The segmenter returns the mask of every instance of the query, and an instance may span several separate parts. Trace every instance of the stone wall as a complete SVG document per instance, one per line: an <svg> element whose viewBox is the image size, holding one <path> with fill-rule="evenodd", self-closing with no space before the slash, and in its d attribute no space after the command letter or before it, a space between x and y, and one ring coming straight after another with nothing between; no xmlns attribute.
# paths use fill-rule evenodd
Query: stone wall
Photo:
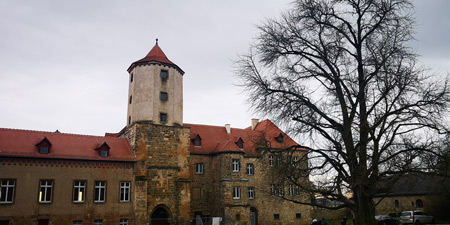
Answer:
<svg viewBox="0 0 450 225"><path fill-rule="evenodd" d="M375 198L374 201L377 202L381 200L381 202L377 205L376 210L376 214L379 215L397 214L404 211L417 210L422 210L429 213L432 213L433 205L433 196L429 195L412 195L410 196L391 196L383 198L384 199L379 198ZM420 199L422 202L424 207L417 207L416 201ZM399 202L398 207L396 207L395 203L396 199Z"/></svg>
<svg viewBox="0 0 450 225"><path fill-rule="evenodd" d="M138 160L136 171L136 180L137 186L135 210L136 211L137 221L150 221L154 210L161 207L167 210L172 224L183 224L188 223L190 216L190 206L191 192L189 172L189 136L190 132L189 128L181 127L158 125L147 123L136 123L128 129L125 135L130 141L132 148L135 152Z"/></svg>
<svg viewBox="0 0 450 225"><path fill-rule="evenodd" d="M271 168L269 165L268 156L252 157L248 157L241 153L232 153L228 152L214 155L192 155L190 163L192 187L191 214L199 214L206 216L223 217L223 224L251 224L250 219L250 215L251 209L257 211L257 216L258 224L310 224L311 219L309 206L295 204L282 199L277 196L272 196L270 189L271 182L268 173ZM241 164L241 168L239 172L232 172L232 159L239 159ZM204 163L205 169L203 174L195 174L195 163ZM241 192L240 199L233 199L233 187L239 187ZM298 200L309 201L309 197L307 193L302 192L300 196L292 196ZM246 168L247 164L254 164L254 175L248 175ZM248 187L253 187L255 191L255 198L250 200L248 192ZM288 195L288 186L284 185L285 194ZM300 218L296 217L298 213Z"/></svg>

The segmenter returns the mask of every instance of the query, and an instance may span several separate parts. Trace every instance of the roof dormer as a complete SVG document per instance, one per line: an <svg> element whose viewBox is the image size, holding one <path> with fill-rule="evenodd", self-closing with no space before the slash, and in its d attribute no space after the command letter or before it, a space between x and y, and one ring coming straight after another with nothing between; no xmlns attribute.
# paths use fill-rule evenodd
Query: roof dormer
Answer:
<svg viewBox="0 0 450 225"><path fill-rule="evenodd" d="M95 149L97 152L98 150L98 155L101 157L105 158L109 156L109 153L110 147L105 141L103 144L99 144Z"/></svg>
<svg viewBox="0 0 450 225"><path fill-rule="evenodd" d="M36 144L36 146L38 149L38 153L43 154L49 154L51 149L52 144L51 143L45 136L40 142Z"/></svg>
<svg viewBox="0 0 450 225"><path fill-rule="evenodd" d="M279 143L284 143L284 137L281 132L276 138L275 136L276 141Z"/></svg>
<svg viewBox="0 0 450 225"><path fill-rule="evenodd" d="M243 146L244 142L240 136L237 141L234 143L236 144L238 148L243 149Z"/></svg>
<svg viewBox="0 0 450 225"><path fill-rule="evenodd" d="M193 142L195 147L201 147L201 141L202 139L198 133L192 140Z"/></svg>

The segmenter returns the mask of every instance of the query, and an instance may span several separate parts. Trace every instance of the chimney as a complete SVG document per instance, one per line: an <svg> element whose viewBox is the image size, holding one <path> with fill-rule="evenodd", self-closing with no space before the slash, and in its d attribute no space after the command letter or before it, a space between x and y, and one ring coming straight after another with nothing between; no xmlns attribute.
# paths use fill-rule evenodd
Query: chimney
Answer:
<svg viewBox="0 0 450 225"><path fill-rule="evenodd" d="M225 124L225 126L227 134L230 134L231 132L230 124Z"/></svg>
<svg viewBox="0 0 450 225"><path fill-rule="evenodd" d="M254 130L258 123L259 123L259 119L257 119L253 118L252 120L251 118L251 130Z"/></svg>

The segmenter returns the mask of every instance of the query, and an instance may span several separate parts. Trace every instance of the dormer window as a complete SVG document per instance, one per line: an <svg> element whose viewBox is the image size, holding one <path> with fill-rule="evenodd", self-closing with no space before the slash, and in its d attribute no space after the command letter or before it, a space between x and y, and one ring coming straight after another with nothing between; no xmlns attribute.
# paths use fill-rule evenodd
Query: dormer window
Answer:
<svg viewBox="0 0 450 225"><path fill-rule="evenodd" d="M200 135L197 134L195 137L195 138L192 139L193 142L195 147L201 147L201 140L202 140L200 136Z"/></svg>
<svg viewBox="0 0 450 225"><path fill-rule="evenodd" d="M243 149L243 145L244 143L242 139L243 138L239 138L235 143L236 144L238 148Z"/></svg>
<svg viewBox="0 0 450 225"><path fill-rule="evenodd" d="M43 140L42 140L37 144L36 145L38 149L38 152L41 154L48 154L50 153L51 145L52 145L50 141L49 141L45 136Z"/></svg>
<svg viewBox="0 0 450 225"><path fill-rule="evenodd" d="M284 143L283 135L281 133L276 137L276 141L279 143Z"/></svg>
<svg viewBox="0 0 450 225"><path fill-rule="evenodd" d="M109 152L110 148L108 144L105 141L104 143L100 145L96 148L94 149L98 151L98 155L101 157L106 158L109 156Z"/></svg>

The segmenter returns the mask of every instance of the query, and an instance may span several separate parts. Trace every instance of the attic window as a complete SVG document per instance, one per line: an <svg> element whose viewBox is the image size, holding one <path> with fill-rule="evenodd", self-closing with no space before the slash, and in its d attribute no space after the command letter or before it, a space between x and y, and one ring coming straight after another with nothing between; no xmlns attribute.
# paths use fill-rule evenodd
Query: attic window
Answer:
<svg viewBox="0 0 450 225"><path fill-rule="evenodd" d="M94 149L98 151L98 155L101 157L105 158L109 156L109 152L110 148L108 144L105 141L104 143L100 145L96 148Z"/></svg>
<svg viewBox="0 0 450 225"><path fill-rule="evenodd" d="M202 140L200 136L200 135L197 134L195 137L195 138L192 139L193 142L195 147L201 147L201 140Z"/></svg>
<svg viewBox="0 0 450 225"><path fill-rule="evenodd" d="M235 144L239 147L237 148L243 149L243 143L244 143L241 137L240 139L239 137L238 141L235 142Z"/></svg>
<svg viewBox="0 0 450 225"><path fill-rule="evenodd" d="M50 141L49 141L45 136L43 140L42 140L37 144L36 145L38 149L38 152L41 154L49 154L50 152L51 147L52 145Z"/></svg>
<svg viewBox="0 0 450 225"><path fill-rule="evenodd" d="M284 142L283 137L284 136L280 133L276 138L276 141L279 143L283 143Z"/></svg>

